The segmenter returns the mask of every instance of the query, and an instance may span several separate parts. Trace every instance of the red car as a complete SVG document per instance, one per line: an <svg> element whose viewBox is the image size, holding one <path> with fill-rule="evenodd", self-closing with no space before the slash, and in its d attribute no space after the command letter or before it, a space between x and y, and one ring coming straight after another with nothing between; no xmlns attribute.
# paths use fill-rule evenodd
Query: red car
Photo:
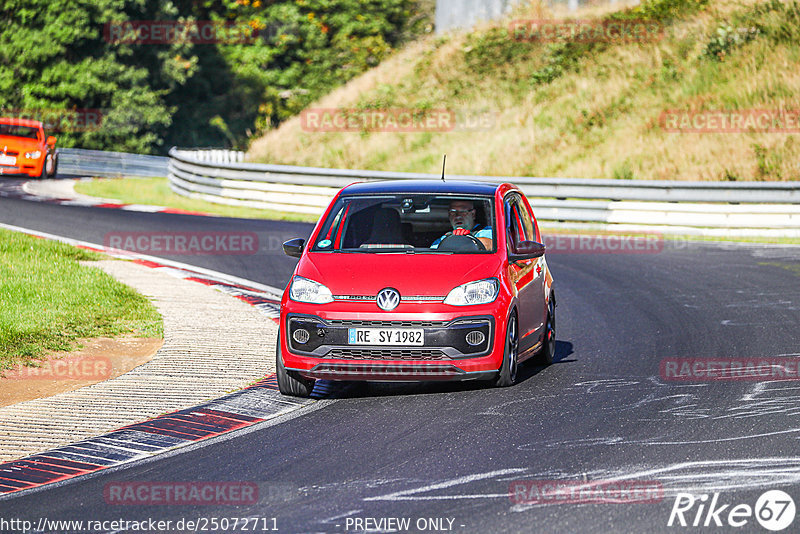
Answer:
<svg viewBox="0 0 800 534"><path fill-rule="evenodd" d="M55 151L56 138L51 136L46 137L42 123L38 121L12 118L0 118L0 175L7 174L21 174L36 178L55 177L57 172L57 155Z"/></svg>
<svg viewBox="0 0 800 534"><path fill-rule="evenodd" d="M555 296L536 219L524 194L515 185L454 181L403 181L357 183L340 190L314 229L308 243L298 237L283 244L286 255L300 258L282 298L277 354L277 378L281 393L296 396L310 396L315 379L371 381L482 380L497 386L509 386L516 382L518 364L536 355L544 363L551 363L555 352Z"/></svg>

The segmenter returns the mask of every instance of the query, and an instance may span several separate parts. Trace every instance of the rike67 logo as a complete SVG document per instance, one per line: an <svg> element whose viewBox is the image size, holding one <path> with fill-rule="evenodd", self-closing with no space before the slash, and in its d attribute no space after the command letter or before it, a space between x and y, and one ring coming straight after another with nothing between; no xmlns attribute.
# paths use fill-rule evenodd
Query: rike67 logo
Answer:
<svg viewBox="0 0 800 534"><path fill-rule="evenodd" d="M746 503L734 504L721 502L719 493L714 493L711 497L707 494L695 495L687 493L677 493L667 524L670 528L674 526L687 527L720 527L724 526L739 528L753 524L753 518L764 528L771 531L781 531L792 525L796 512L795 503L791 496L780 490L768 490L757 499L754 507ZM752 531L752 527L744 530Z"/></svg>

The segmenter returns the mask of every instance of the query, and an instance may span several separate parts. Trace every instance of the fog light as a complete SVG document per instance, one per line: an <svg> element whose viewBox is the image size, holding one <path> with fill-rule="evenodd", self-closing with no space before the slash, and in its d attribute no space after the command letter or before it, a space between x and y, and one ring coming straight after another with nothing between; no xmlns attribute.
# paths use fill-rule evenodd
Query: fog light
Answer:
<svg viewBox="0 0 800 534"><path fill-rule="evenodd" d="M469 345L474 346L478 345L484 342L486 336L480 331L470 331L466 336L466 340Z"/></svg>
<svg viewBox="0 0 800 534"><path fill-rule="evenodd" d="M298 329L294 331L292 336L295 341L300 344L306 344L310 338L310 335L308 331L304 329Z"/></svg>

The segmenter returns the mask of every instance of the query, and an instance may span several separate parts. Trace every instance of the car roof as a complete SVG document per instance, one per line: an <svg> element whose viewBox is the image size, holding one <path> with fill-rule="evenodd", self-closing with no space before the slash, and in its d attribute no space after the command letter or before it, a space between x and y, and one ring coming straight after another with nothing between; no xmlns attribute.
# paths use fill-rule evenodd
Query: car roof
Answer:
<svg viewBox="0 0 800 534"><path fill-rule="evenodd" d="M5 124L17 125L21 126L34 127L42 127L42 122L28 119L18 118L0 118L0 123Z"/></svg>
<svg viewBox="0 0 800 534"><path fill-rule="evenodd" d="M355 183L348 186L342 190L341 195L379 194L384 193L397 193L450 194L493 195L502 184L498 183L454 180L443 181L431 179L432 180L391 180Z"/></svg>

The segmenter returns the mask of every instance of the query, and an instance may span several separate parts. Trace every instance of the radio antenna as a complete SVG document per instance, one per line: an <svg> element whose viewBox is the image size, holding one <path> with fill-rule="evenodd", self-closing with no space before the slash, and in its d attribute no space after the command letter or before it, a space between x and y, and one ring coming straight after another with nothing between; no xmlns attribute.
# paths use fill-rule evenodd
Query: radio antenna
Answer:
<svg viewBox="0 0 800 534"><path fill-rule="evenodd" d="M442 174L441 179L444 183L445 179L445 168L446 158L446 154L444 154L443 161Z"/></svg>

